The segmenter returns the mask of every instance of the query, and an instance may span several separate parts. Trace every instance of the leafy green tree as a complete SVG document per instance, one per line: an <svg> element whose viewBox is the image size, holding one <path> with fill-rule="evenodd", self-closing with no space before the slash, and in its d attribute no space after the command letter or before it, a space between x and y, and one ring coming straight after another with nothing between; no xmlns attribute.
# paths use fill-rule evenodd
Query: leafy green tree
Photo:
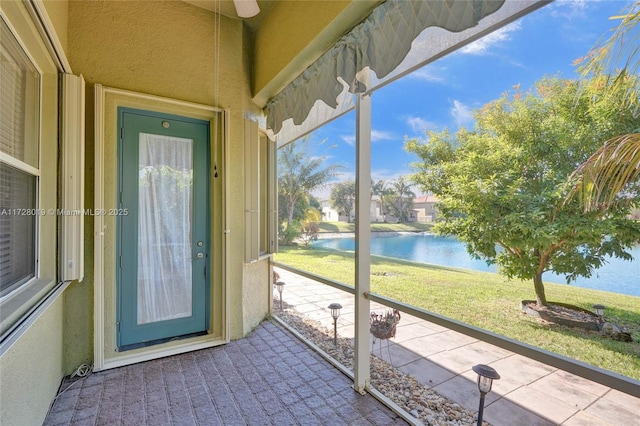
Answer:
<svg viewBox="0 0 640 426"><path fill-rule="evenodd" d="M547 304L542 275L551 270L566 276L568 282L580 276L588 277L605 262L608 255L631 260L627 249L640 242L640 223L625 219L630 207L622 203L612 205L608 212L598 211L585 212L578 201L565 202L567 177L599 146L601 141L637 126L632 111L621 107L626 92L623 87L602 96L605 79L592 79L583 84L557 78L544 78L530 91L509 93L475 111L476 127L472 131L461 129L454 134L448 131L428 132L426 140L407 140L405 147L408 152L416 154L421 161L414 164L413 180L426 192L431 192L439 198L440 222L433 227L439 233L453 235L465 243L470 254L497 265L506 277L533 280L538 306Z"/></svg>
<svg viewBox="0 0 640 426"><path fill-rule="evenodd" d="M299 221L294 221L287 225L286 222L282 222L279 227L279 234L278 232L279 244L284 246L288 246L293 245L294 240L301 235L301 226Z"/></svg>
<svg viewBox="0 0 640 426"><path fill-rule="evenodd" d="M306 210L310 207L310 199L306 197L301 197L297 199L293 208L292 221L291 223L295 222L299 222L304 219ZM278 216L279 222L285 227L287 226L288 218L288 201L286 197L279 193L278 198Z"/></svg>
<svg viewBox="0 0 640 426"><path fill-rule="evenodd" d="M311 207L306 211L305 219L300 222L301 228L301 238L305 246L309 246L312 241L316 238L319 232L319 223L321 219L321 212L315 208Z"/></svg>
<svg viewBox="0 0 640 426"><path fill-rule="evenodd" d="M354 208L356 195L356 188L354 179L338 183L337 183L332 186L330 197L330 202L332 207L337 210L340 215L344 215L348 217L348 221L351 222L351 212Z"/></svg>
<svg viewBox="0 0 640 426"><path fill-rule="evenodd" d="M386 197L389 200L388 205L389 209L398 219L402 223L407 222L409 217L409 212L413 206L413 201L415 198L415 194L411 188L411 184L404 179L404 177L400 177L391 183L391 188Z"/></svg>
<svg viewBox="0 0 640 426"><path fill-rule="evenodd" d="M306 199L308 204L309 193L315 189L325 186L336 173L339 167L338 165L330 165L323 168L323 164L326 158L325 156L315 157L309 153L309 143L312 137L308 135L297 142L284 146L278 150L278 164L279 168L278 179L278 195L284 199L287 227L293 222L297 202L301 199Z"/></svg>
<svg viewBox="0 0 640 426"><path fill-rule="evenodd" d="M321 214L322 209L321 206L321 202L318 200L319 199L311 194L309 194L308 197L309 206L316 209Z"/></svg>
<svg viewBox="0 0 640 426"><path fill-rule="evenodd" d="M605 141L601 148L576 169L571 180L573 186L567 198L578 198L587 210L606 209L611 204L638 192L638 181L640 177L640 127L635 127L628 133L617 135ZM621 22L611 36L596 45L586 57L579 60L581 74L583 79L597 77L604 78L607 82L605 88L613 92L622 87L627 93L621 100L624 107L636 111L636 118L640 111L640 81L638 74L640 65L640 2L636 2L617 17Z"/></svg>

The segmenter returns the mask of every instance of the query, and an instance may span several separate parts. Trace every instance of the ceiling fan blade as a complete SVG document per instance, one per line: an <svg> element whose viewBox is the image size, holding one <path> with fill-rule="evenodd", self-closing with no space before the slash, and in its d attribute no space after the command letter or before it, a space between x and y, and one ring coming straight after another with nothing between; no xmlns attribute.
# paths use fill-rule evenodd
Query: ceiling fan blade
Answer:
<svg viewBox="0 0 640 426"><path fill-rule="evenodd" d="M237 13L240 18L250 18L258 14L260 10L256 0L233 0Z"/></svg>

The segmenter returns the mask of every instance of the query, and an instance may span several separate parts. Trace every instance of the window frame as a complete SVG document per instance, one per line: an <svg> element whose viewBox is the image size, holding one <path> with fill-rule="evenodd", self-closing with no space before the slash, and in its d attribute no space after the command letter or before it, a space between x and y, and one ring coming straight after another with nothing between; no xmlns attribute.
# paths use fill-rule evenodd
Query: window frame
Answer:
<svg viewBox="0 0 640 426"><path fill-rule="evenodd" d="M40 213L41 153L42 115L43 81L43 71L38 65L18 34L4 14L0 14L0 25L4 24L15 40L29 66L31 66L37 75L36 91L34 98L37 103L36 107L25 104L25 117L29 110L36 112L36 125L35 134L25 134L24 146L25 152L30 144L37 151L34 159L35 166L4 152L0 151L0 163L35 178L35 206L27 209L34 213ZM0 291L0 305L27 286L40 278L39 262L40 254L39 245L40 225L39 214L35 214L33 243L34 247L33 276L22 282L18 281L10 285L4 292ZM28 124L26 117L24 122ZM33 140L28 141L29 137Z"/></svg>
<svg viewBox="0 0 640 426"><path fill-rule="evenodd" d="M34 276L4 294L0 298L0 354L7 350L35 319L39 315L31 315L40 311L62 292L63 287L57 281L57 247L58 241L56 212L59 192L58 187L58 149L59 113L58 102L59 98L58 79L60 70L56 64L39 29L41 24L32 18L27 4L20 2L3 2L0 8L0 17L39 75L39 80L37 85L38 117L36 128L38 153L36 167L30 165L4 152L0 154L0 162L36 177L36 219L34 229Z"/></svg>
<svg viewBox="0 0 640 426"><path fill-rule="evenodd" d="M263 129L259 127L259 150L260 154L259 159L260 168L259 179L260 186L259 191L260 221L259 256L267 256L277 252L277 146L276 142L269 138L267 132Z"/></svg>
<svg viewBox="0 0 640 426"><path fill-rule="evenodd" d="M277 174L276 165L277 143L269 137L267 131L259 127L257 122L246 119L244 128L245 158L245 263L256 262L269 256L277 251Z"/></svg>

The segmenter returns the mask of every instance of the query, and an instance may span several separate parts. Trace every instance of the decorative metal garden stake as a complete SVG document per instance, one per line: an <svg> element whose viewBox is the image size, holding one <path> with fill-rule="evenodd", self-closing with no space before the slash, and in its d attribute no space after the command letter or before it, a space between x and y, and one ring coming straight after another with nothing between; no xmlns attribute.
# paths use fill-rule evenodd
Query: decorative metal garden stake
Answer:
<svg viewBox="0 0 640 426"><path fill-rule="evenodd" d="M480 393L480 402L479 406L477 426L481 426L482 424L484 404L486 394L490 392L492 385L493 380L500 379L500 375L493 368L486 365L480 364L472 367L473 371L478 374L478 386Z"/></svg>
<svg viewBox="0 0 640 426"><path fill-rule="evenodd" d="M333 303L328 306L328 309L330 309L332 318L333 318L334 324L334 346L337 346L337 321L340 315L340 309L342 309L342 305L338 303Z"/></svg>
<svg viewBox="0 0 640 426"><path fill-rule="evenodd" d="M283 308L283 303L282 294L285 283L281 281L277 281L275 284L276 288L279 293L280 309L282 312Z"/></svg>

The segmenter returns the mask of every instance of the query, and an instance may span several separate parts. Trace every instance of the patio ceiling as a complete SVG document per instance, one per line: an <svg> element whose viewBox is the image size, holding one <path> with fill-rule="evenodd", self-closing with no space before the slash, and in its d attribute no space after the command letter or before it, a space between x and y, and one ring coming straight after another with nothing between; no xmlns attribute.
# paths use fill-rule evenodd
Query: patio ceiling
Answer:
<svg viewBox="0 0 640 426"><path fill-rule="evenodd" d="M238 17L234 4L232 0L182 0L185 2L204 9L215 12L218 9L222 15L230 18L242 20L254 33L260 26L264 19L269 13L275 3L275 0L256 0L260 9L260 13L252 18L247 18L243 19Z"/></svg>
<svg viewBox="0 0 640 426"><path fill-rule="evenodd" d="M252 18L244 19L239 18L232 0L181 0L187 3L211 11L219 10L221 14L229 18L242 20L253 35L253 100L258 106L262 107L296 77L315 61L343 35L368 16L383 0L349 0L327 1L291 0L257 0L261 12Z"/></svg>

